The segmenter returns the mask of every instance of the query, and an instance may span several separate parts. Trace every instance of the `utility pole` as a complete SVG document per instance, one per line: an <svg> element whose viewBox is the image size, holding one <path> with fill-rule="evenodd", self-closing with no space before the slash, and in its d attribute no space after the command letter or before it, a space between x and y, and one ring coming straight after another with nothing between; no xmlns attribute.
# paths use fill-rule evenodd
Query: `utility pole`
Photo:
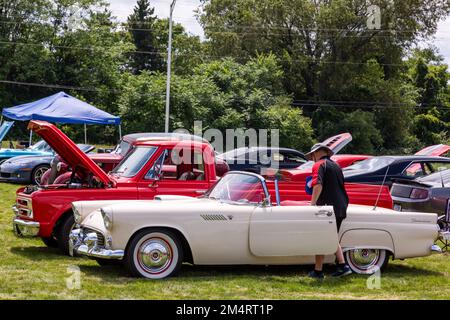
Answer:
<svg viewBox="0 0 450 320"><path fill-rule="evenodd" d="M172 43L172 16L176 1L177 0L173 0L170 6L169 29L168 49L167 66L167 74L166 93L166 97L165 120L165 132L168 133L169 131L169 126L170 104L170 89L171 69L171 65Z"/></svg>

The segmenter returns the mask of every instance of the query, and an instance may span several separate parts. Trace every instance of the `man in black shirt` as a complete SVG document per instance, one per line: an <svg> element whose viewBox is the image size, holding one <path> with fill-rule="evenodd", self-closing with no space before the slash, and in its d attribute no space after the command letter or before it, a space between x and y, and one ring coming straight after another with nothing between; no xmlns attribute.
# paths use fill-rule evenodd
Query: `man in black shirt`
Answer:
<svg viewBox="0 0 450 320"><path fill-rule="evenodd" d="M313 190L311 202L311 205L325 206L326 205L333 206L334 212L336 219L337 230L338 234L342 222L346 217L346 213L349 201L345 188L343 174L341 168L330 158L333 154L333 151L323 144L320 143L313 146L311 150L306 156L309 160L314 160L312 186ZM351 269L346 264L341 246L338 244L336 255L338 262L336 272L331 275L338 277L351 274ZM310 277L321 279L324 277L322 269L323 267L324 255L316 255L316 260L315 269L309 273Z"/></svg>

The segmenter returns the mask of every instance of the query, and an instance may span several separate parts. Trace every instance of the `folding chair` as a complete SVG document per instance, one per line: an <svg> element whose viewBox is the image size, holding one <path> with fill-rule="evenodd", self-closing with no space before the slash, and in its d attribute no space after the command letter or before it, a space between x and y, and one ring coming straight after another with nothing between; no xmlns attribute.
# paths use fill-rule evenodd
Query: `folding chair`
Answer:
<svg viewBox="0 0 450 320"><path fill-rule="evenodd" d="M440 244L443 252L447 252L450 248L450 198L448 201L447 199L446 211L445 215L440 216L438 219L438 223L440 227L441 235L442 235L438 240L438 244Z"/></svg>

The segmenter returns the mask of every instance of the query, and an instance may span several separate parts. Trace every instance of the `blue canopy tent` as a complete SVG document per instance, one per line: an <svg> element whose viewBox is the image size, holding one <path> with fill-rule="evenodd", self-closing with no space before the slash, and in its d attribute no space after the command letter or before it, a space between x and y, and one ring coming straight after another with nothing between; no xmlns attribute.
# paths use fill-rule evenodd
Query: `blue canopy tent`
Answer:
<svg viewBox="0 0 450 320"><path fill-rule="evenodd" d="M63 91L45 98L32 102L13 107L3 109L2 115L10 119L19 121L42 120L57 123L80 124L84 124L85 134L85 143L87 143L87 124L106 125L119 125L119 137L121 138L121 121L120 117L114 116L89 104L67 94ZM30 145L31 143L31 131L30 133Z"/></svg>

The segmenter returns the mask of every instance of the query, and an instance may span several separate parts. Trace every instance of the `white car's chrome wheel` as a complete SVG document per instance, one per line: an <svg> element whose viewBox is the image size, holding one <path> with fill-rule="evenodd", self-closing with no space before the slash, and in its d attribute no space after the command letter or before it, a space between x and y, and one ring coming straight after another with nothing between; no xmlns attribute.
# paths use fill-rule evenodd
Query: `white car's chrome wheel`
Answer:
<svg viewBox="0 0 450 320"><path fill-rule="evenodd" d="M347 263L353 272L360 274L372 274L381 269L387 264L389 256L385 250L381 249L353 249L345 252L345 256Z"/></svg>
<svg viewBox="0 0 450 320"><path fill-rule="evenodd" d="M130 244L129 251L127 259L130 263L129 268L132 273L139 276L151 279L161 279L172 275L178 271L182 261L182 249L176 236L173 232L162 231L148 231L137 234Z"/></svg>

